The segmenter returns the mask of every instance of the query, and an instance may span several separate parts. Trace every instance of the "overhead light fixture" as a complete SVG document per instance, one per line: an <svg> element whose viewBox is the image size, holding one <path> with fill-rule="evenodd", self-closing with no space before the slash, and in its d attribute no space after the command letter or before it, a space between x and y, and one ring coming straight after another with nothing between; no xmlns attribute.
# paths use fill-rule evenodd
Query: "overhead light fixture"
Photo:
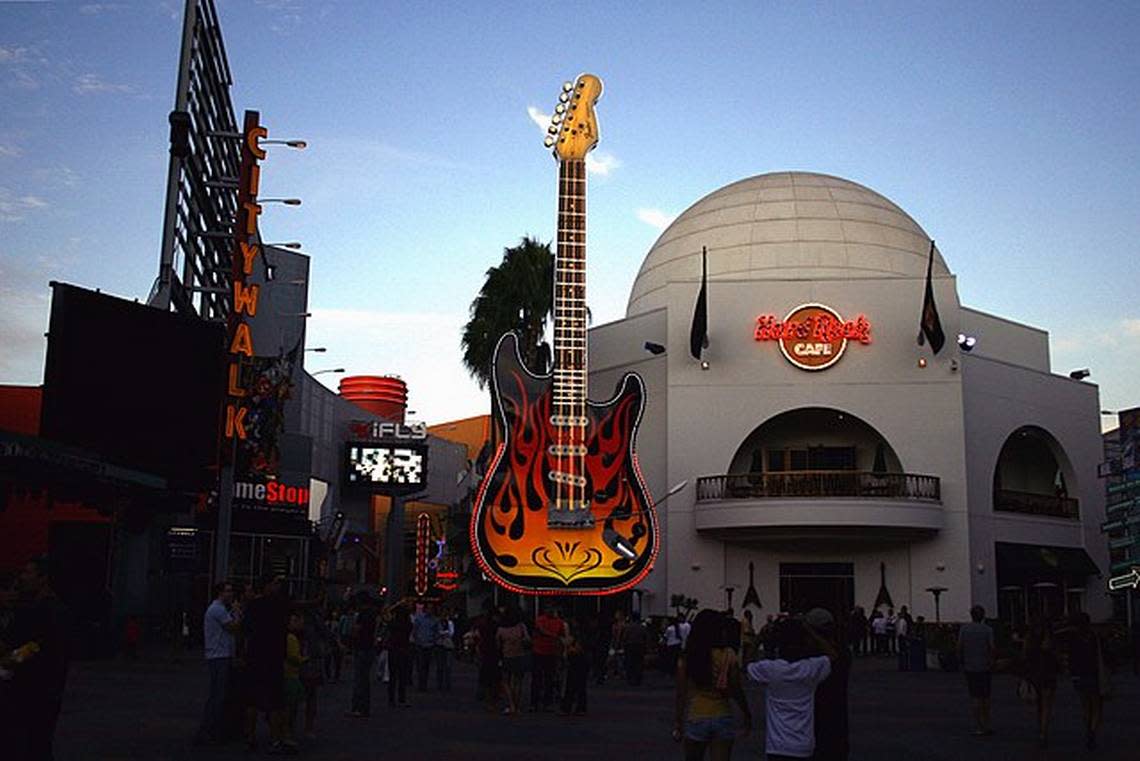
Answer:
<svg viewBox="0 0 1140 761"><path fill-rule="evenodd" d="M650 341L645 341L644 346L645 350L654 355L661 355L666 351L666 347L664 345Z"/></svg>
<svg viewBox="0 0 1140 761"><path fill-rule="evenodd" d="M959 333L957 338L957 342L961 350L968 353L973 350L977 342L977 338L975 336Z"/></svg>
<svg viewBox="0 0 1140 761"><path fill-rule="evenodd" d="M1068 375L1071 379L1079 381L1090 376L1092 372L1087 368L1072 370Z"/></svg>

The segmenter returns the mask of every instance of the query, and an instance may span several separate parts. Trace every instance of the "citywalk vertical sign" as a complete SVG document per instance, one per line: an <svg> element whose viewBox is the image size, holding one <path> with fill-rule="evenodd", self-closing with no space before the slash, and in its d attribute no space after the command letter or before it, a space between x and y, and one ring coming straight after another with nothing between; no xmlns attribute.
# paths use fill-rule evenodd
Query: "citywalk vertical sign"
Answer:
<svg viewBox="0 0 1140 761"><path fill-rule="evenodd" d="M259 111L246 111L244 115L238 183L237 210L234 226L231 279L232 283L232 298L227 327L227 384L225 414L223 430L223 461L232 468L236 466L238 446L248 438L248 418L250 411L250 381L254 367L255 353L249 319L256 316L261 286L250 282L254 261L259 256L261 243L258 231L258 218L262 210L257 201L260 175L259 161L267 155L257 142L268 135L267 129L260 124Z"/></svg>

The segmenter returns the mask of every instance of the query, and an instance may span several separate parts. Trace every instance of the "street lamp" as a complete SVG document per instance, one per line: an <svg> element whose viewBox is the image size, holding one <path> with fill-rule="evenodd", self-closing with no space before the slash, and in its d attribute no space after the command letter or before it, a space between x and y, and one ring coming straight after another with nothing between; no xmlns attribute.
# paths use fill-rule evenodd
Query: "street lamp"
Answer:
<svg viewBox="0 0 1140 761"><path fill-rule="evenodd" d="M279 203L290 206L298 206L302 204L301 198L270 198L264 199L258 198L255 202L259 204L272 203Z"/></svg>
<svg viewBox="0 0 1140 761"><path fill-rule="evenodd" d="M313 377L325 373L331 373L338 374L346 372L345 368L336 368L334 369L326 369L318 370L309 374Z"/></svg>
<svg viewBox="0 0 1140 761"><path fill-rule="evenodd" d="M933 586L925 589L934 596L935 614L935 622L940 624L940 596L942 592L947 591L948 587L938 586Z"/></svg>
<svg viewBox="0 0 1140 761"><path fill-rule="evenodd" d="M324 353L327 351L327 347L314 347L312 348L307 348L303 350L306 352Z"/></svg>
<svg viewBox="0 0 1140 761"><path fill-rule="evenodd" d="M258 144L259 146L275 144L276 145L283 145L295 149L302 150L307 147L307 142L303 140L286 140L268 139L266 140L259 140Z"/></svg>
<svg viewBox="0 0 1140 761"><path fill-rule="evenodd" d="M295 241L289 242L281 242L263 243L262 246L284 248L294 250L300 250L302 247L302 243Z"/></svg>
<svg viewBox="0 0 1140 761"><path fill-rule="evenodd" d="M269 145L282 145L299 150L304 150L307 146L307 141L296 139L287 140L267 139L258 139L258 146ZM243 133L231 131L208 131L206 134L211 137L222 138L239 141L244 140L246 136Z"/></svg>

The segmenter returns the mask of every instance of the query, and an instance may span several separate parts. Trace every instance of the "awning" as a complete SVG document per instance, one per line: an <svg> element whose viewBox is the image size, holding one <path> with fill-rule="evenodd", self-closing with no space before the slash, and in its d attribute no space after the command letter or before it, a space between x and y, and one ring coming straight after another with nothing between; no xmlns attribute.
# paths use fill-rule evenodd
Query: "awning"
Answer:
<svg viewBox="0 0 1140 761"><path fill-rule="evenodd" d="M1065 582L1071 586L1083 586L1088 576L1101 576L1101 572L1083 547L1065 547L996 542L997 577L999 586L1010 585L1022 586L1042 582Z"/></svg>
<svg viewBox="0 0 1140 761"><path fill-rule="evenodd" d="M160 491L166 489L167 481L159 476L110 463L93 453L46 439L0 430L0 476L11 478L19 477L46 485L57 485L61 483L99 484L117 487L129 487Z"/></svg>

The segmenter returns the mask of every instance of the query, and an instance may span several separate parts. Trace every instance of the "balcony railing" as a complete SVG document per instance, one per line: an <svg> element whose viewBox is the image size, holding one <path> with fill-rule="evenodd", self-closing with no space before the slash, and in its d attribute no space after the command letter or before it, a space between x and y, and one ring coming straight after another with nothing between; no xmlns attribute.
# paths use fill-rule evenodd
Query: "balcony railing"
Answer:
<svg viewBox="0 0 1140 761"><path fill-rule="evenodd" d="M697 478L697 501L743 499L824 497L940 501L940 478L933 476L899 473L878 473L863 471L800 471L730 474Z"/></svg>
<svg viewBox="0 0 1140 761"><path fill-rule="evenodd" d="M1047 494L1039 494L1010 490L996 489L994 493L994 507L996 511L1010 512L1070 519L1079 519L1079 500L1072 498Z"/></svg>

